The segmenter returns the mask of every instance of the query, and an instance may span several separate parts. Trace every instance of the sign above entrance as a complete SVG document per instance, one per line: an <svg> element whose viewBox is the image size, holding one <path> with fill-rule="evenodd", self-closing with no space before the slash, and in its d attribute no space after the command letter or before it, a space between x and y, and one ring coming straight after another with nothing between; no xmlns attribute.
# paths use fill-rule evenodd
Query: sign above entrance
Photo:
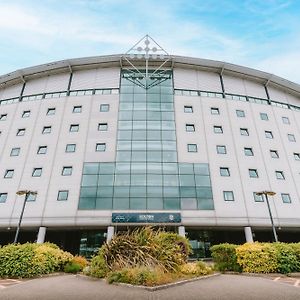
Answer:
<svg viewBox="0 0 300 300"><path fill-rule="evenodd" d="M180 223L181 221L181 214L179 213L112 213L112 222L115 223Z"/></svg>

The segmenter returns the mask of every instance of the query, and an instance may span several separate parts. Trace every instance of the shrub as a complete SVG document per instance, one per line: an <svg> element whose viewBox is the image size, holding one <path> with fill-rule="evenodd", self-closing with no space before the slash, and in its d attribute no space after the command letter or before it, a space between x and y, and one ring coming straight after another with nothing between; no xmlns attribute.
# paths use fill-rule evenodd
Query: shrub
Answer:
<svg viewBox="0 0 300 300"><path fill-rule="evenodd" d="M244 272L257 273L270 273L278 271L278 262L277 258L278 254L275 248L272 244L266 243L260 243L254 242L256 243L247 243L236 248L237 258L237 262L242 268Z"/></svg>
<svg viewBox="0 0 300 300"><path fill-rule="evenodd" d="M180 268L180 272L185 275L198 276L211 274L212 273L212 269L207 266L203 262L199 261L196 262L183 264Z"/></svg>
<svg viewBox="0 0 300 300"><path fill-rule="evenodd" d="M240 272L242 271L241 266L237 263L236 249L239 245L225 243L223 244L215 245L210 248L211 253L213 259L215 263L215 268L220 271L231 271Z"/></svg>
<svg viewBox="0 0 300 300"><path fill-rule="evenodd" d="M103 250L101 247L97 255L92 258L89 269L87 270L87 274L98 278L104 278L107 274L109 270L109 269L103 255Z"/></svg>
<svg viewBox="0 0 300 300"><path fill-rule="evenodd" d="M72 262L67 263L64 268L64 272L69 273L76 273L81 271L82 270L82 266L72 261Z"/></svg>
<svg viewBox="0 0 300 300"><path fill-rule="evenodd" d="M88 264L88 262L86 258L81 256L74 256L72 260L72 262L78 264L81 268L82 271Z"/></svg>

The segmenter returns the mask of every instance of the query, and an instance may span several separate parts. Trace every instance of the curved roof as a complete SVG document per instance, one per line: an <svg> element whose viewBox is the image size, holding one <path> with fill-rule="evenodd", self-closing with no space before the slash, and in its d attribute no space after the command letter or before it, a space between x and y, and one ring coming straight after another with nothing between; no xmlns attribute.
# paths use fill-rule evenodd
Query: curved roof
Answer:
<svg viewBox="0 0 300 300"><path fill-rule="evenodd" d="M0 87L16 84L31 79L64 72L72 72L77 70L86 69L97 67L121 67L127 63L124 59L124 55L116 54L117 55L94 56L92 57L76 58L58 61L21 69L10 73L6 74L0 76ZM275 75L258 70L242 66L220 61L198 58L179 56L172 55L170 61L164 66L173 68L180 67L186 68L205 69L216 73L227 74L261 82L266 85L272 84L300 95L300 85ZM150 65L162 62L158 59L150 59ZM137 64L144 62L140 59L135 59ZM128 58L132 59L128 54Z"/></svg>

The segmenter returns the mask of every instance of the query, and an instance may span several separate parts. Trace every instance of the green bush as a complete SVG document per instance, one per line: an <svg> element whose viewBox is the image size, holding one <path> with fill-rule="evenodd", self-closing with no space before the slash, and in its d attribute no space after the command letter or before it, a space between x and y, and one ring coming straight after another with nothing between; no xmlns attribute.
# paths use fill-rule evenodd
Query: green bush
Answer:
<svg viewBox="0 0 300 300"><path fill-rule="evenodd" d="M215 264L215 268L221 272L228 271L242 272L241 266L237 263L236 249L239 245L225 243L223 244L215 245L210 248L211 254Z"/></svg>
<svg viewBox="0 0 300 300"><path fill-rule="evenodd" d="M109 270L105 258L104 260L103 251L101 247L97 255L92 258L89 269L88 270L88 275L99 278L104 278L107 274Z"/></svg>
<svg viewBox="0 0 300 300"><path fill-rule="evenodd" d="M0 277L30 277L62 270L66 263L72 260L73 256L69 253L61 250L55 245L50 243L40 244L27 243L25 244L11 244L0 248Z"/></svg>
<svg viewBox="0 0 300 300"><path fill-rule="evenodd" d="M64 272L69 273L77 273L81 271L82 269L81 265L77 264L79 263L72 262L70 262L66 264L64 268Z"/></svg>
<svg viewBox="0 0 300 300"><path fill-rule="evenodd" d="M198 276L207 275L212 273L212 269L207 266L206 264L201 261L197 261L197 262L183 264L180 268L180 272L185 275Z"/></svg>

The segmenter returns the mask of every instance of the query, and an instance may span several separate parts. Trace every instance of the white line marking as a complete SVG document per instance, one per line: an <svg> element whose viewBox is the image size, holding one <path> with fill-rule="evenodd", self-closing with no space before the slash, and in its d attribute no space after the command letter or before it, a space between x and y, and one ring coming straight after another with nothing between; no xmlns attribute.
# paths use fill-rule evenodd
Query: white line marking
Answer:
<svg viewBox="0 0 300 300"><path fill-rule="evenodd" d="M4 289L5 287L1 285L0 284L0 289Z"/></svg>
<svg viewBox="0 0 300 300"><path fill-rule="evenodd" d="M277 278L273 279L273 281L277 281L282 277L275 277Z"/></svg>
<svg viewBox="0 0 300 300"><path fill-rule="evenodd" d="M296 283L295 281L294 286L298 287L297 286L299 285L300 281L300 280L296 280Z"/></svg>

